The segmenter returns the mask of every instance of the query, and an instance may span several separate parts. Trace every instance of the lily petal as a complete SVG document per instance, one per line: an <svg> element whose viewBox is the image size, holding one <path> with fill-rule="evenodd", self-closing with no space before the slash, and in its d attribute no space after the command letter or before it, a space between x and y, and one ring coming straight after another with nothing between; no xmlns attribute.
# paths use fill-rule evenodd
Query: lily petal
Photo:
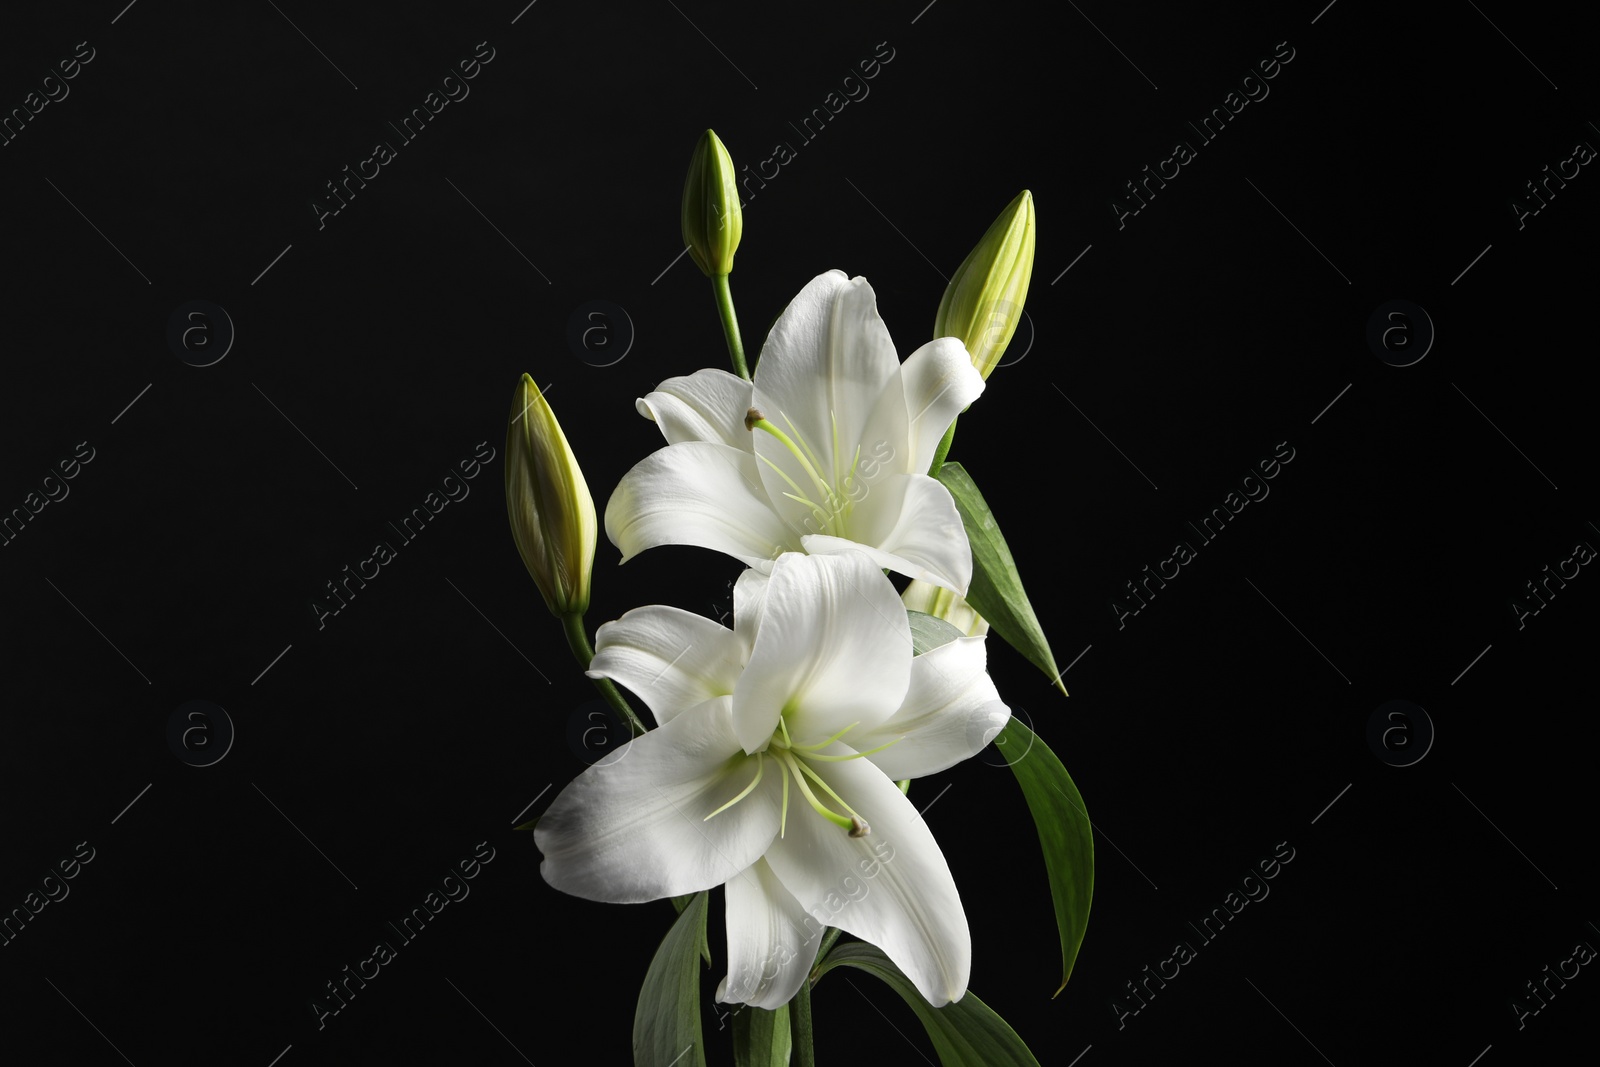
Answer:
<svg viewBox="0 0 1600 1067"><path fill-rule="evenodd" d="M540 873L556 889L585 899L617 903L635 903L706 890L738 876L765 852L779 829L781 802L777 775L765 773L758 787L732 807L707 821L706 817L747 786L757 771L758 761L743 754L730 726L731 697L718 697L690 709L619 748L572 780L541 817L534 831L535 844L543 855Z"/></svg>
<svg viewBox="0 0 1600 1067"><path fill-rule="evenodd" d="M874 291L864 278L847 279L842 271L830 271L811 280L782 313L767 338L754 376L754 402L780 430L804 441L816 457L823 480L836 480L847 468L879 398L899 373L900 363L888 331L877 312ZM769 434L758 434L753 443L758 454L768 457L804 489L810 480L784 445ZM782 502L789 485L764 463L760 472L773 502ZM843 455L836 456L833 444L836 435Z"/></svg>
<svg viewBox="0 0 1600 1067"><path fill-rule="evenodd" d="M796 742L818 741L855 722L871 727L889 717L902 703L910 681L910 636L905 611L891 583L862 554L854 553L834 556L783 555L774 563L753 650L733 693L733 729L747 753L765 747L786 711L791 735Z"/></svg>
<svg viewBox="0 0 1600 1067"><path fill-rule="evenodd" d="M918 778L942 771L979 753L1007 723L1011 714L986 670L985 640L981 637L963 637L923 653L912 660L910 685L904 704L894 715L875 728L848 735L851 747L862 752L893 742L889 747L867 756L889 779Z"/></svg>
<svg viewBox="0 0 1600 1067"><path fill-rule="evenodd" d="M972 357L959 339L948 337L928 342L908 356L901 368L911 455L907 473L927 473L943 435L956 417L984 391L985 381L972 364Z"/></svg>
<svg viewBox="0 0 1600 1067"><path fill-rule="evenodd" d="M867 491L850 517L852 540L819 534L803 535L801 541L806 551L817 555L876 549L868 553L882 566L966 596L972 573L971 547L953 498L944 484L922 473L884 475L867 485Z"/></svg>
<svg viewBox="0 0 1600 1067"><path fill-rule="evenodd" d="M658 724L664 724L683 711L712 698L731 694L744 664L744 651L734 632L707 618L675 607L654 605L631 610L619 619L602 625L597 633L595 654L587 672L589 677L605 677L628 688L648 705Z"/></svg>
<svg viewBox="0 0 1600 1067"><path fill-rule="evenodd" d="M751 405L752 387L750 382L720 369L706 368L689 375L665 379L653 391L636 401L636 408L640 414L657 423L669 445L689 441L705 441L725 444L746 452L751 451L751 432L744 427L745 414Z"/></svg>
<svg viewBox="0 0 1600 1067"><path fill-rule="evenodd" d="M774 514L761 485L754 456L724 444L691 441L668 446L649 455L624 476L607 504L605 520L606 535L622 552L624 562L648 548L666 544L691 544L723 552L753 566L764 565L781 551L800 548L795 534Z"/></svg>
<svg viewBox="0 0 1600 1067"><path fill-rule="evenodd" d="M872 832L857 839L803 808L790 814L784 836L775 839L765 858L788 890L817 920L844 930L881 948L906 974L935 1008L960 999L966 991L971 963L971 936L959 895L945 860L923 818L889 778L865 759L815 764L815 771L868 822Z"/></svg>
<svg viewBox="0 0 1600 1067"><path fill-rule="evenodd" d="M770 578L770 565L766 571L752 567L741 573L735 584L733 594L734 630L741 647L741 667L747 662L754 647L755 638L764 609L766 593Z"/></svg>
<svg viewBox="0 0 1600 1067"><path fill-rule="evenodd" d="M759 860L740 877L728 881L725 897L728 956L728 973L716 990L717 1003L743 1003L774 1011L789 1001L807 978L815 959L822 926L809 916L764 860Z"/></svg>

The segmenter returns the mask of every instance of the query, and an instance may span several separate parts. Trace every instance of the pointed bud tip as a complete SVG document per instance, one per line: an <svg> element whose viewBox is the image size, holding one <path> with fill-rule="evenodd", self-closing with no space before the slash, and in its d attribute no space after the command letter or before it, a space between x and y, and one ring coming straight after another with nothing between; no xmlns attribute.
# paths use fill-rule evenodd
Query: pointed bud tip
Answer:
<svg viewBox="0 0 1600 1067"><path fill-rule="evenodd" d="M952 336L962 340L984 380L998 364L1022 316L1034 258L1036 225L1031 190L1022 189L996 218L953 276L937 309L934 337Z"/></svg>

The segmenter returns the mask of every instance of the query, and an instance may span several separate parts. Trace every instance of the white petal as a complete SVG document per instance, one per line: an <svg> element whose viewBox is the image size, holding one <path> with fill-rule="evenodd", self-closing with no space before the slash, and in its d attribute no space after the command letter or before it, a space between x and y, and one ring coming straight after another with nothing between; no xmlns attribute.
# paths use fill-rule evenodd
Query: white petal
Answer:
<svg viewBox="0 0 1600 1067"><path fill-rule="evenodd" d="M590 677L606 677L628 688L648 705L658 724L663 724L678 714L713 697L731 694L744 662L743 650L734 632L705 617L674 607L657 605L638 608L598 628L595 654L587 672Z"/></svg>
<svg viewBox="0 0 1600 1067"><path fill-rule="evenodd" d="M907 470L912 473L927 473L940 440L957 416L983 392L986 383L972 364L972 358L960 340L952 337L931 341L913 352L901 366L909 437L915 458Z"/></svg>
<svg viewBox="0 0 1600 1067"><path fill-rule="evenodd" d="M766 572L753 567L742 573L735 584L733 594L734 629L741 648L741 668L747 663L755 642L755 638L764 608L766 592L770 579L770 563Z"/></svg>
<svg viewBox="0 0 1600 1067"><path fill-rule="evenodd" d="M871 832L857 839L810 810L806 803L791 804L784 836L774 840L765 857L786 887L817 920L842 929L879 947L905 972L925 998L935 1007L960 999L966 991L971 961L971 936L958 891L941 851L917 810L883 772L864 759L811 765L868 823Z"/></svg>
<svg viewBox="0 0 1600 1067"><path fill-rule="evenodd" d="M704 818L745 788L757 771L758 761L743 754L731 729L729 697L720 697L690 709L622 746L572 780L541 817L534 831L535 844L544 856L540 874L556 889L586 899L618 903L634 903L706 890L738 875L764 853L778 829L782 788L769 759L760 785L736 805L708 820Z"/></svg>
<svg viewBox="0 0 1600 1067"><path fill-rule="evenodd" d="M687 376L673 377L661 382L656 389L635 402L639 413L657 423L669 445L687 441L706 441L726 444L746 452L751 451L751 432L745 428L744 420L751 403L752 387L750 382L720 369L706 368Z"/></svg>
<svg viewBox="0 0 1600 1067"><path fill-rule="evenodd" d="M782 551L799 548L795 536L773 512L763 491L753 455L725 445L708 442L687 442L660 449L635 466L621 481L606 506L605 525L608 538L623 552L623 563L645 549L666 544L696 545L727 553L752 566L766 561Z"/></svg>
<svg viewBox="0 0 1600 1067"><path fill-rule="evenodd" d="M783 555L776 561L766 590L765 605L752 653L734 691L734 731L748 753L763 747L777 728L780 716L787 712L790 735L796 743L816 742L857 721L868 727L888 718L902 703L908 686L912 650L906 613L892 585L862 554L831 556Z"/></svg>
<svg viewBox="0 0 1600 1067"><path fill-rule="evenodd" d="M868 756L890 779L918 778L941 771L979 753L1005 725L1011 715L987 672L983 637L963 637L924 653L912 661L910 685L904 705L887 721L872 729L847 735L851 748L864 752L892 741L890 747Z"/></svg>
<svg viewBox="0 0 1600 1067"><path fill-rule="evenodd" d="M762 859L726 885L725 899L729 971L716 990L717 1003L743 1003L774 1011L789 1001L808 977L816 955L824 925L811 918Z"/></svg>
<svg viewBox="0 0 1600 1067"><path fill-rule="evenodd" d="M770 331L755 372L753 403L783 432L803 440L818 459L822 480L832 482L835 466L842 476L881 395L899 372L899 360L887 330L877 312L873 290L863 277L847 280L842 272L832 271L814 278L788 306ZM754 448L780 465L803 489L809 485L798 463L778 439L757 430ZM760 472L774 501L791 488L764 463ZM816 498L813 486L805 494L824 507L827 502ZM841 455L836 461L834 446L836 433Z"/></svg>
<svg viewBox="0 0 1600 1067"><path fill-rule="evenodd" d="M874 548L886 555L874 557L879 565L965 595L971 580L972 556L966 533L951 493L943 484L925 474L889 474L871 482L848 520L848 540L822 535L803 535L801 544L811 553L834 553L853 549L852 542Z"/></svg>

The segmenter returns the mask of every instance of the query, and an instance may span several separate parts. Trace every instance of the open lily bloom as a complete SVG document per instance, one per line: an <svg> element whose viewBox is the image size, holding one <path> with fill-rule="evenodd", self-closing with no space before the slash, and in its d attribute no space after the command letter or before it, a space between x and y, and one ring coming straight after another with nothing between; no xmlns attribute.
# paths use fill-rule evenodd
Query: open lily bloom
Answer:
<svg viewBox="0 0 1600 1067"><path fill-rule="evenodd" d="M717 1000L775 1009L795 995L814 964L822 929L833 925L882 948L935 1007L962 998L968 984L971 950L969 927L950 870L926 823L894 781L939 772L975 754L1006 724L1010 714L987 674L984 638L960 638L914 658L906 613L891 584L866 556L781 554L768 576L748 569L735 585L735 629L669 606L641 607L600 628L590 675L610 678L643 698L660 725L616 750L570 783L540 819L534 833L545 881L561 891L600 902L642 902L726 885L728 971Z"/></svg>
<svg viewBox="0 0 1600 1067"><path fill-rule="evenodd" d="M946 337L924 344L901 364L866 280L833 270L814 278L791 302L770 331L751 383L714 368L666 380L637 404L640 412L658 423L669 445L640 462L623 478L606 507L605 532L627 559L652 546L686 543L723 551L762 571L784 550L823 554L863 551L880 566L965 595L973 568L968 540L949 490L927 473L939 442L955 417L983 391L984 384L961 340Z"/></svg>

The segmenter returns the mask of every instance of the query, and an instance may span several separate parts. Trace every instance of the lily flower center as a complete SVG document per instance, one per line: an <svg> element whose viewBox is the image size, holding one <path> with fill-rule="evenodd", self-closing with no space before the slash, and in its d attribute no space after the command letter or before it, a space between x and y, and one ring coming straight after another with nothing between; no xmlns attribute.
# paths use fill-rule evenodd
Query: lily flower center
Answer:
<svg viewBox="0 0 1600 1067"><path fill-rule="evenodd" d="M844 754L824 754L820 751L843 737L860 723L852 723L822 741L800 745L792 740L784 717L780 716L778 729L769 741L767 748L755 754L756 770L751 782L732 798L704 818L703 822L727 810L749 795L759 784L764 774L766 761L770 759L775 763L782 778L782 807L779 837L785 836L791 778L799 793L816 813L856 838L870 834L870 827L864 818L833 790L809 764L813 761L832 762L861 758L883 750L903 739L899 737L866 751ZM848 814L841 814L818 796L818 789Z"/></svg>
<svg viewBox="0 0 1600 1067"><path fill-rule="evenodd" d="M845 538L845 523L860 494L855 491L861 448L857 444L849 469L842 477L838 468L840 456L836 418L830 410L830 420L833 425L833 464L826 477L819 456L787 415L779 414L788 427L788 433L770 421L760 409L751 406L745 418L746 429L766 432L780 442L795 459L812 485L806 490L768 457L758 455L791 489L782 495L806 506L813 521L820 527L816 532ZM821 500L813 500L812 493Z"/></svg>

